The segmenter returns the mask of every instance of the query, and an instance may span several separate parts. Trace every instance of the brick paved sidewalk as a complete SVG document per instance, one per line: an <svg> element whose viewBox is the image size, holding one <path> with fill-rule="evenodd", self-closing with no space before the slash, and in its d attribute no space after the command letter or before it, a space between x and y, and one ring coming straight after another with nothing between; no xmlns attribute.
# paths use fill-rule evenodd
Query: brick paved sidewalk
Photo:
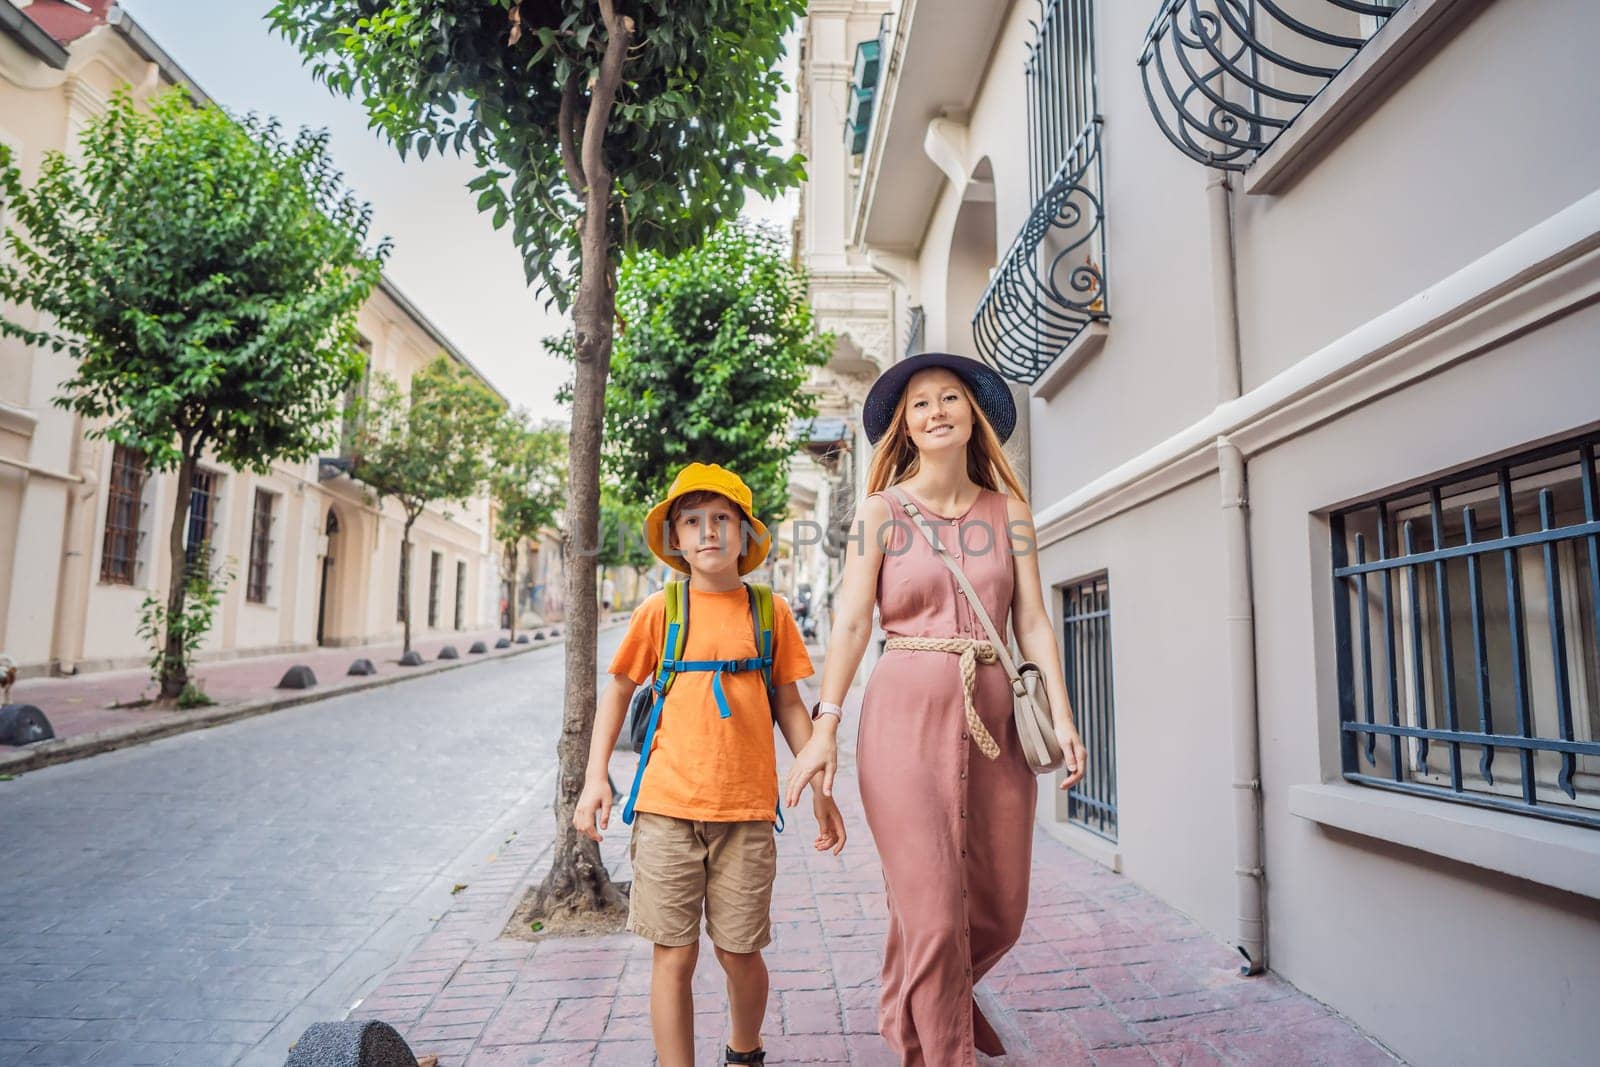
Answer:
<svg viewBox="0 0 1600 1067"><path fill-rule="evenodd" d="M1031 908L1022 941L979 988L979 997L1008 1045L1008 1064L1393 1064L1395 1059L1330 1010L1273 975L1240 979L1234 952L1121 876L1090 862L1041 832L1036 838ZM431 935L352 1012L352 1017L384 1019L402 1030L417 1053L439 1053L442 1067L548 1064L643 1065L653 1062L648 1013L651 947L632 935L525 942L496 939L521 891L545 873L552 830L547 812L483 863ZM861 811L854 775L845 770L836 789L851 835L841 858L811 852L814 826L807 803L780 837L773 945L766 953L773 980L765 1033L771 1063L895 1064L876 1030L877 973L885 924L881 872ZM725 1026L721 974L705 941L695 981L697 1064L717 1064ZM627 879L626 834L618 817L602 852L616 877ZM631 780L634 756L618 755L611 770L619 786Z"/></svg>
<svg viewBox="0 0 1600 1067"><path fill-rule="evenodd" d="M529 631L529 643L496 651L495 643L505 630L465 631L415 639L412 646L426 662L419 668L400 667L401 645L398 641L359 646L328 648L199 663L194 672L205 692L217 702L214 706L189 710L155 709L125 706L155 694L148 670L142 668L20 680L13 688L12 702L37 705L48 716L56 738L33 746L0 745L0 769L30 769L41 762L58 762L154 737L229 720L246 711L260 712L468 663L520 653L561 642L564 628L558 624ZM276 689L287 668L298 663L311 666L318 683L314 689L301 691ZM378 672L374 676L350 677L345 673L356 658L370 658ZM460 660L438 661L438 654L447 644L456 647ZM468 653L474 641L483 641L489 650L483 654ZM623 614L601 621L602 630L627 619Z"/></svg>

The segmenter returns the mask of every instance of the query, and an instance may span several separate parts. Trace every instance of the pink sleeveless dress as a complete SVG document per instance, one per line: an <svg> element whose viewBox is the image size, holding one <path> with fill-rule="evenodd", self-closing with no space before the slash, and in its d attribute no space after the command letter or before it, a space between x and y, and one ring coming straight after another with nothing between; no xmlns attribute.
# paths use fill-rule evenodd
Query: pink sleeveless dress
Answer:
<svg viewBox="0 0 1600 1067"><path fill-rule="evenodd" d="M889 913L879 1017L881 1034L906 1065L975 1065L975 1048L997 1056L1004 1048L973 999L973 987L1019 938L1028 902L1036 782L1019 745L1005 670L998 664L978 664L974 706L1001 750L998 760L987 760L968 736L957 654L945 652L890 650L880 660L866 685L857 746L857 768L865 814L883 863ZM887 544L877 587L881 624L889 636L969 637L986 641L987 633L956 581L891 496L882 494L898 524ZM943 544L954 554L1001 634L1007 634L1013 585L1005 496L985 489L964 516L940 516L911 495Z"/></svg>

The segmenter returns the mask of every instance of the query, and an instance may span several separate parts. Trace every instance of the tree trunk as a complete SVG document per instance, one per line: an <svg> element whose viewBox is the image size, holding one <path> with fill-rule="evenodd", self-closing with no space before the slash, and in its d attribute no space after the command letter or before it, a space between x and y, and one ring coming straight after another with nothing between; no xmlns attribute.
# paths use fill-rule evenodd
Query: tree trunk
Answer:
<svg viewBox="0 0 1600 1067"><path fill-rule="evenodd" d="M546 915L603 910L620 905L621 895L611 882L596 843L576 832L572 820L586 772L596 705L597 623L596 565L598 550L599 454L605 385L611 350L614 297L609 285L613 276L603 247L596 256L605 272L593 281L588 265L591 260L586 233L583 279L574 312L577 357L569 447L570 481L564 537L568 544L565 572L565 685L563 727L558 747L559 775L555 808L557 836L550 873L539 891L537 911Z"/></svg>
<svg viewBox="0 0 1600 1067"><path fill-rule="evenodd" d="M410 535L416 516L409 511L403 528L402 549L400 571L400 597L403 628L403 646L402 655L411 651L411 609L410 586L411 542Z"/></svg>
<svg viewBox="0 0 1600 1067"><path fill-rule="evenodd" d="M507 583L507 616L510 638L514 643L516 635L518 579L519 575L520 537L510 543L510 577Z"/></svg>
<svg viewBox="0 0 1600 1067"><path fill-rule="evenodd" d="M160 700L174 700L181 694L188 681L183 622L187 573L184 545L184 532L188 517L197 449L186 437L183 442L183 456L178 469L178 481L172 519L169 530L169 580L164 651L160 674Z"/></svg>
<svg viewBox="0 0 1600 1067"><path fill-rule="evenodd" d="M572 819L584 780L596 707L597 563L599 512L599 463L605 388L611 356L615 312L612 211L613 177L605 159L604 142L634 24L631 18L617 15L614 0L599 0L607 32L606 52L593 87L584 126L581 165L570 157L570 145L564 141L562 150L586 200L581 227L581 276L573 313L576 370L569 441L569 480L565 538L576 550L565 555L565 686L562 734L558 746L559 771L555 805L556 837L551 870L535 896L534 912L549 917L618 908L623 896L610 880L596 843L576 832ZM563 138L571 131L562 123Z"/></svg>

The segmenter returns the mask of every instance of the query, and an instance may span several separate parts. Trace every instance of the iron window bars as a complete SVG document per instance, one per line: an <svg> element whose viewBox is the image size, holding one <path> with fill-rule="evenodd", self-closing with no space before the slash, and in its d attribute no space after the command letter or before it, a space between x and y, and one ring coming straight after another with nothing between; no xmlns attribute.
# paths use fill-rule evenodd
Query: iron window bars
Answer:
<svg viewBox="0 0 1600 1067"><path fill-rule="evenodd" d="M132 584L136 574L145 468L144 455L137 450L119 444L114 447L108 491L108 503L103 537L101 581L110 584Z"/></svg>
<svg viewBox="0 0 1600 1067"><path fill-rule="evenodd" d="M185 547L185 571L191 575L212 538L215 528L216 492L218 475L214 472L199 467L193 471Z"/></svg>
<svg viewBox="0 0 1600 1067"><path fill-rule="evenodd" d="M1600 513L1595 454L1600 432L1481 466L1413 489L1378 498L1330 516L1343 777L1351 782L1587 826L1600 826Z"/></svg>
<svg viewBox="0 0 1600 1067"><path fill-rule="evenodd" d="M1211 168L1244 171L1346 65L1406 0L1164 0L1147 34L1139 62L1147 102L1161 130L1180 151Z"/></svg>
<svg viewBox="0 0 1600 1067"><path fill-rule="evenodd" d="M992 277L972 319L975 340L979 353L1005 377L1031 385L1089 322L1107 318L1101 120L1096 87L1092 0L1046 0L1026 65L1031 212Z"/></svg>
<svg viewBox="0 0 1600 1067"><path fill-rule="evenodd" d="M465 562L458 560L456 564L456 575L453 629L459 631L463 629L465 613L465 597L467 574L467 566Z"/></svg>
<svg viewBox="0 0 1600 1067"><path fill-rule="evenodd" d="M253 504L251 542L246 595L247 601L260 604L267 602L269 587L269 567L275 494L267 490L258 488L255 492Z"/></svg>
<svg viewBox="0 0 1600 1067"><path fill-rule="evenodd" d="M1118 840L1115 750L1115 715L1112 676L1109 589L1108 577L1104 575L1068 586L1062 593L1066 685L1074 714L1089 757L1085 777L1067 793L1067 819L1110 841Z"/></svg>
<svg viewBox="0 0 1600 1067"><path fill-rule="evenodd" d="M430 566L427 613L427 624L430 629L438 628L439 623L441 570L442 562L442 555L438 552L431 552L430 557Z"/></svg>

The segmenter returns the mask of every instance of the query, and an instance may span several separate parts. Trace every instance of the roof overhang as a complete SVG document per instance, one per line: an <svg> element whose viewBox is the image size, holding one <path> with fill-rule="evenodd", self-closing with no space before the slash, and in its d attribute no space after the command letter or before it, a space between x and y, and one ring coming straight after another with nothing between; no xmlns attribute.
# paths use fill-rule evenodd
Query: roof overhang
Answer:
<svg viewBox="0 0 1600 1067"><path fill-rule="evenodd" d="M854 245L912 255L919 247L945 176L923 149L930 122L936 118L967 115L986 74L996 41L1016 1L976 2L969 0L905 0L897 17L890 54L880 82L879 97L852 218L851 240Z"/></svg>
<svg viewBox="0 0 1600 1067"><path fill-rule="evenodd" d="M27 51L53 68L60 70L66 68L69 57L68 49L57 41L10 0L0 0L0 31L13 38Z"/></svg>

